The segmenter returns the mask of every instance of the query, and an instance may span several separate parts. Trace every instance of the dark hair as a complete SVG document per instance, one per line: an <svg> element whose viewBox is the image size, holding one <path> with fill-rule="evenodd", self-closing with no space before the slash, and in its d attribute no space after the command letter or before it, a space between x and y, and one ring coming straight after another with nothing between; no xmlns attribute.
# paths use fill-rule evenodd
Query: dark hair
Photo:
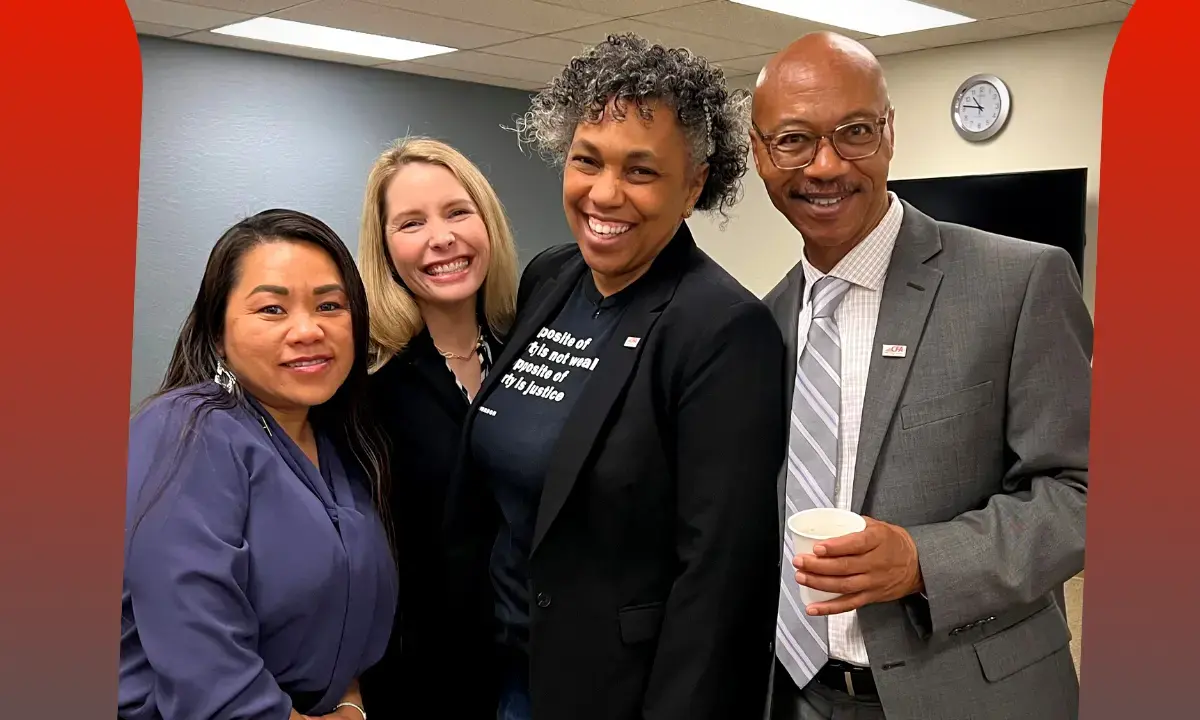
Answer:
<svg viewBox="0 0 1200 720"><path fill-rule="evenodd" d="M716 210L722 215L740 199L740 181L747 170L749 93L743 89L728 91L723 70L684 48L667 48L630 33L612 36L571 61L556 79L534 97L529 111L518 121L516 129L521 141L538 147L544 156L559 165L563 162L579 122L596 122L611 102L617 120L623 118L625 105L632 102L644 118L649 115L645 102L656 99L672 107L691 147L694 164L708 163L709 173L695 208L702 211Z"/></svg>
<svg viewBox="0 0 1200 720"><path fill-rule="evenodd" d="M328 401L310 409L309 418L313 426L328 434L340 451L348 455L343 461L356 465L366 475L377 510L388 528L386 499L388 474L385 447L371 416L367 388L368 376L369 314L365 288L351 253L333 230L318 219L298 211L271 208L234 224L220 237L211 251L192 309L183 324L160 388L144 402L139 409L169 393L184 391L190 410L169 471L164 473L154 495L139 514L139 521L163 492L178 465L184 447L192 440L197 423L209 412L249 406L240 386L236 385L231 393L220 389L214 381L218 367L218 349L221 343L229 295L238 281L244 255L259 245L274 242L296 242L312 244L329 254L342 277L352 321L354 359L347 378Z"/></svg>

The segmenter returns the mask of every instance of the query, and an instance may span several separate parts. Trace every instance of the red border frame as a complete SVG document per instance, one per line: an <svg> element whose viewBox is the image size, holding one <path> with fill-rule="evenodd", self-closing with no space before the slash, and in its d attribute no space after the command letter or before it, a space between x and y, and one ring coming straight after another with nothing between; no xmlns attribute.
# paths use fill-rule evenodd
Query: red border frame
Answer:
<svg viewBox="0 0 1200 720"><path fill-rule="evenodd" d="M137 213L142 73L133 24L123 3L91 1L65 11L55 2L22 3L9 11L0 27L0 56L8 70L0 132L7 141L1 202L9 230L0 257L8 290L0 371L8 386L0 408L0 465L5 491L0 504L0 696L10 717L112 718L115 692ZM1082 714L1086 718L1183 718L1194 714L1191 616L1200 602L1192 523L1200 495L1191 444L1200 421L1194 326L1200 314L1200 296L1190 278L1200 266L1200 241L1195 240L1196 144L1190 121L1193 94L1182 71L1191 65L1198 4L1191 0L1138 0L1125 23L1111 57L1105 94L1098 260L1091 509L1089 514ZM1149 143L1148 123L1181 97L1179 142L1165 154Z"/></svg>

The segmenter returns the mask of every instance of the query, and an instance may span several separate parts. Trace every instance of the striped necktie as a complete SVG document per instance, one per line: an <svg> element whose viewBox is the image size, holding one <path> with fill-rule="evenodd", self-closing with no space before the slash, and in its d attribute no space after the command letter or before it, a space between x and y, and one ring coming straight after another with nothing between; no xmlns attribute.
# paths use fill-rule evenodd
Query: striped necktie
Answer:
<svg viewBox="0 0 1200 720"><path fill-rule="evenodd" d="M799 354L792 400L786 488L786 516L808 509L835 506L839 435L841 350L838 328L833 315L851 285L845 280L827 276L814 283L811 296L812 318L805 345ZM805 616L793 565L794 544L785 527L781 583L782 589L777 621L776 654L799 688L804 688L828 659L828 635L826 618Z"/></svg>

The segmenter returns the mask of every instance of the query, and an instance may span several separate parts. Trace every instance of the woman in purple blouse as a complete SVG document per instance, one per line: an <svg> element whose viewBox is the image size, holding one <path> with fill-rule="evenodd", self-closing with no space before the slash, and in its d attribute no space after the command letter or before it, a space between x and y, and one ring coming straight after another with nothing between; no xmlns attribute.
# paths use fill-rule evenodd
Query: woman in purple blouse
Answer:
<svg viewBox="0 0 1200 720"><path fill-rule="evenodd" d="M124 720L299 720L318 716L365 720L357 677L383 656L397 603L397 574L383 516L385 462L366 411L368 314L364 288L351 255L335 233L319 220L295 211L270 209L235 225L216 243L159 392L135 416L130 425L126 539L118 715Z"/></svg>

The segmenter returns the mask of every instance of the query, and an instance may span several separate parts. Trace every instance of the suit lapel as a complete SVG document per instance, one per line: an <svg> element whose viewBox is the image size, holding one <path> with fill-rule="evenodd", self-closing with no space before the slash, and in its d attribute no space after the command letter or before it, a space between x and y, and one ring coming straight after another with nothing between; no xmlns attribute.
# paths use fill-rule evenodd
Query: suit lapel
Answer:
<svg viewBox="0 0 1200 720"><path fill-rule="evenodd" d="M864 398L853 488L852 509L861 513L883 442L892 424L902 392L914 361L942 276L942 271L924 264L942 249L937 223L905 202L905 214L892 256L883 290ZM884 357L881 350L883 344L906 346L904 357Z"/></svg>
<svg viewBox="0 0 1200 720"><path fill-rule="evenodd" d="M531 549L534 554L568 498L614 405L628 384L652 329L663 309L673 296L681 275L680 266L694 243L686 226L682 226L676 237L660 254L653 267L629 290L634 291L617 324L598 357L598 364L564 424L548 465L537 515ZM632 337L640 340L632 347L627 347L625 340Z"/></svg>
<svg viewBox="0 0 1200 720"><path fill-rule="evenodd" d="M581 256L576 256L565 262L555 278L547 281L540 301L521 317L504 342L503 350L494 360L492 368L475 397L473 406L481 404L494 389L501 378L519 355L534 338L537 332L563 304L586 268L585 264Z"/></svg>
<svg viewBox="0 0 1200 720"><path fill-rule="evenodd" d="M797 356L799 351L798 330L801 303L806 285L802 263L797 263L785 278L784 283L771 304L771 309L780 327L785 344L785 383L786 397L790 399L794 390Z"/></svg>
<svg viewBox="0 0 1200 720"><path fill-rule="evenodd" d="M447 537L454 538L472 532L468 529L471 524L499 521L499 510L487 488L475 483L476 477L472 470L471 437L478 410L498 385L501 379L540 328L561 306L586 267L581 256L576 256L562 264L554 277L547 280L537 289L541 299L518 317L517 322L504 341L503 349L493 362L492 369L483 381L466 414L460 436L456 466L452 477L444 511L443 531Z"/></svg>
<svg viewBox="0 0 1200 720"><path fill-rule="evenodd" d="M780 284L777 292L773 292L768 304L779 326L785 343L784 388L786 401L790 409L795 384L797 363L799 349L799 315L806 284L803 268L803 262L798 262ZM782 462L780 468L777 486L777 497L778 519L781 529L786 521L786 498L788 474L788 462ZM791 425L789 421L785 435L790 438Z"/></svg>

